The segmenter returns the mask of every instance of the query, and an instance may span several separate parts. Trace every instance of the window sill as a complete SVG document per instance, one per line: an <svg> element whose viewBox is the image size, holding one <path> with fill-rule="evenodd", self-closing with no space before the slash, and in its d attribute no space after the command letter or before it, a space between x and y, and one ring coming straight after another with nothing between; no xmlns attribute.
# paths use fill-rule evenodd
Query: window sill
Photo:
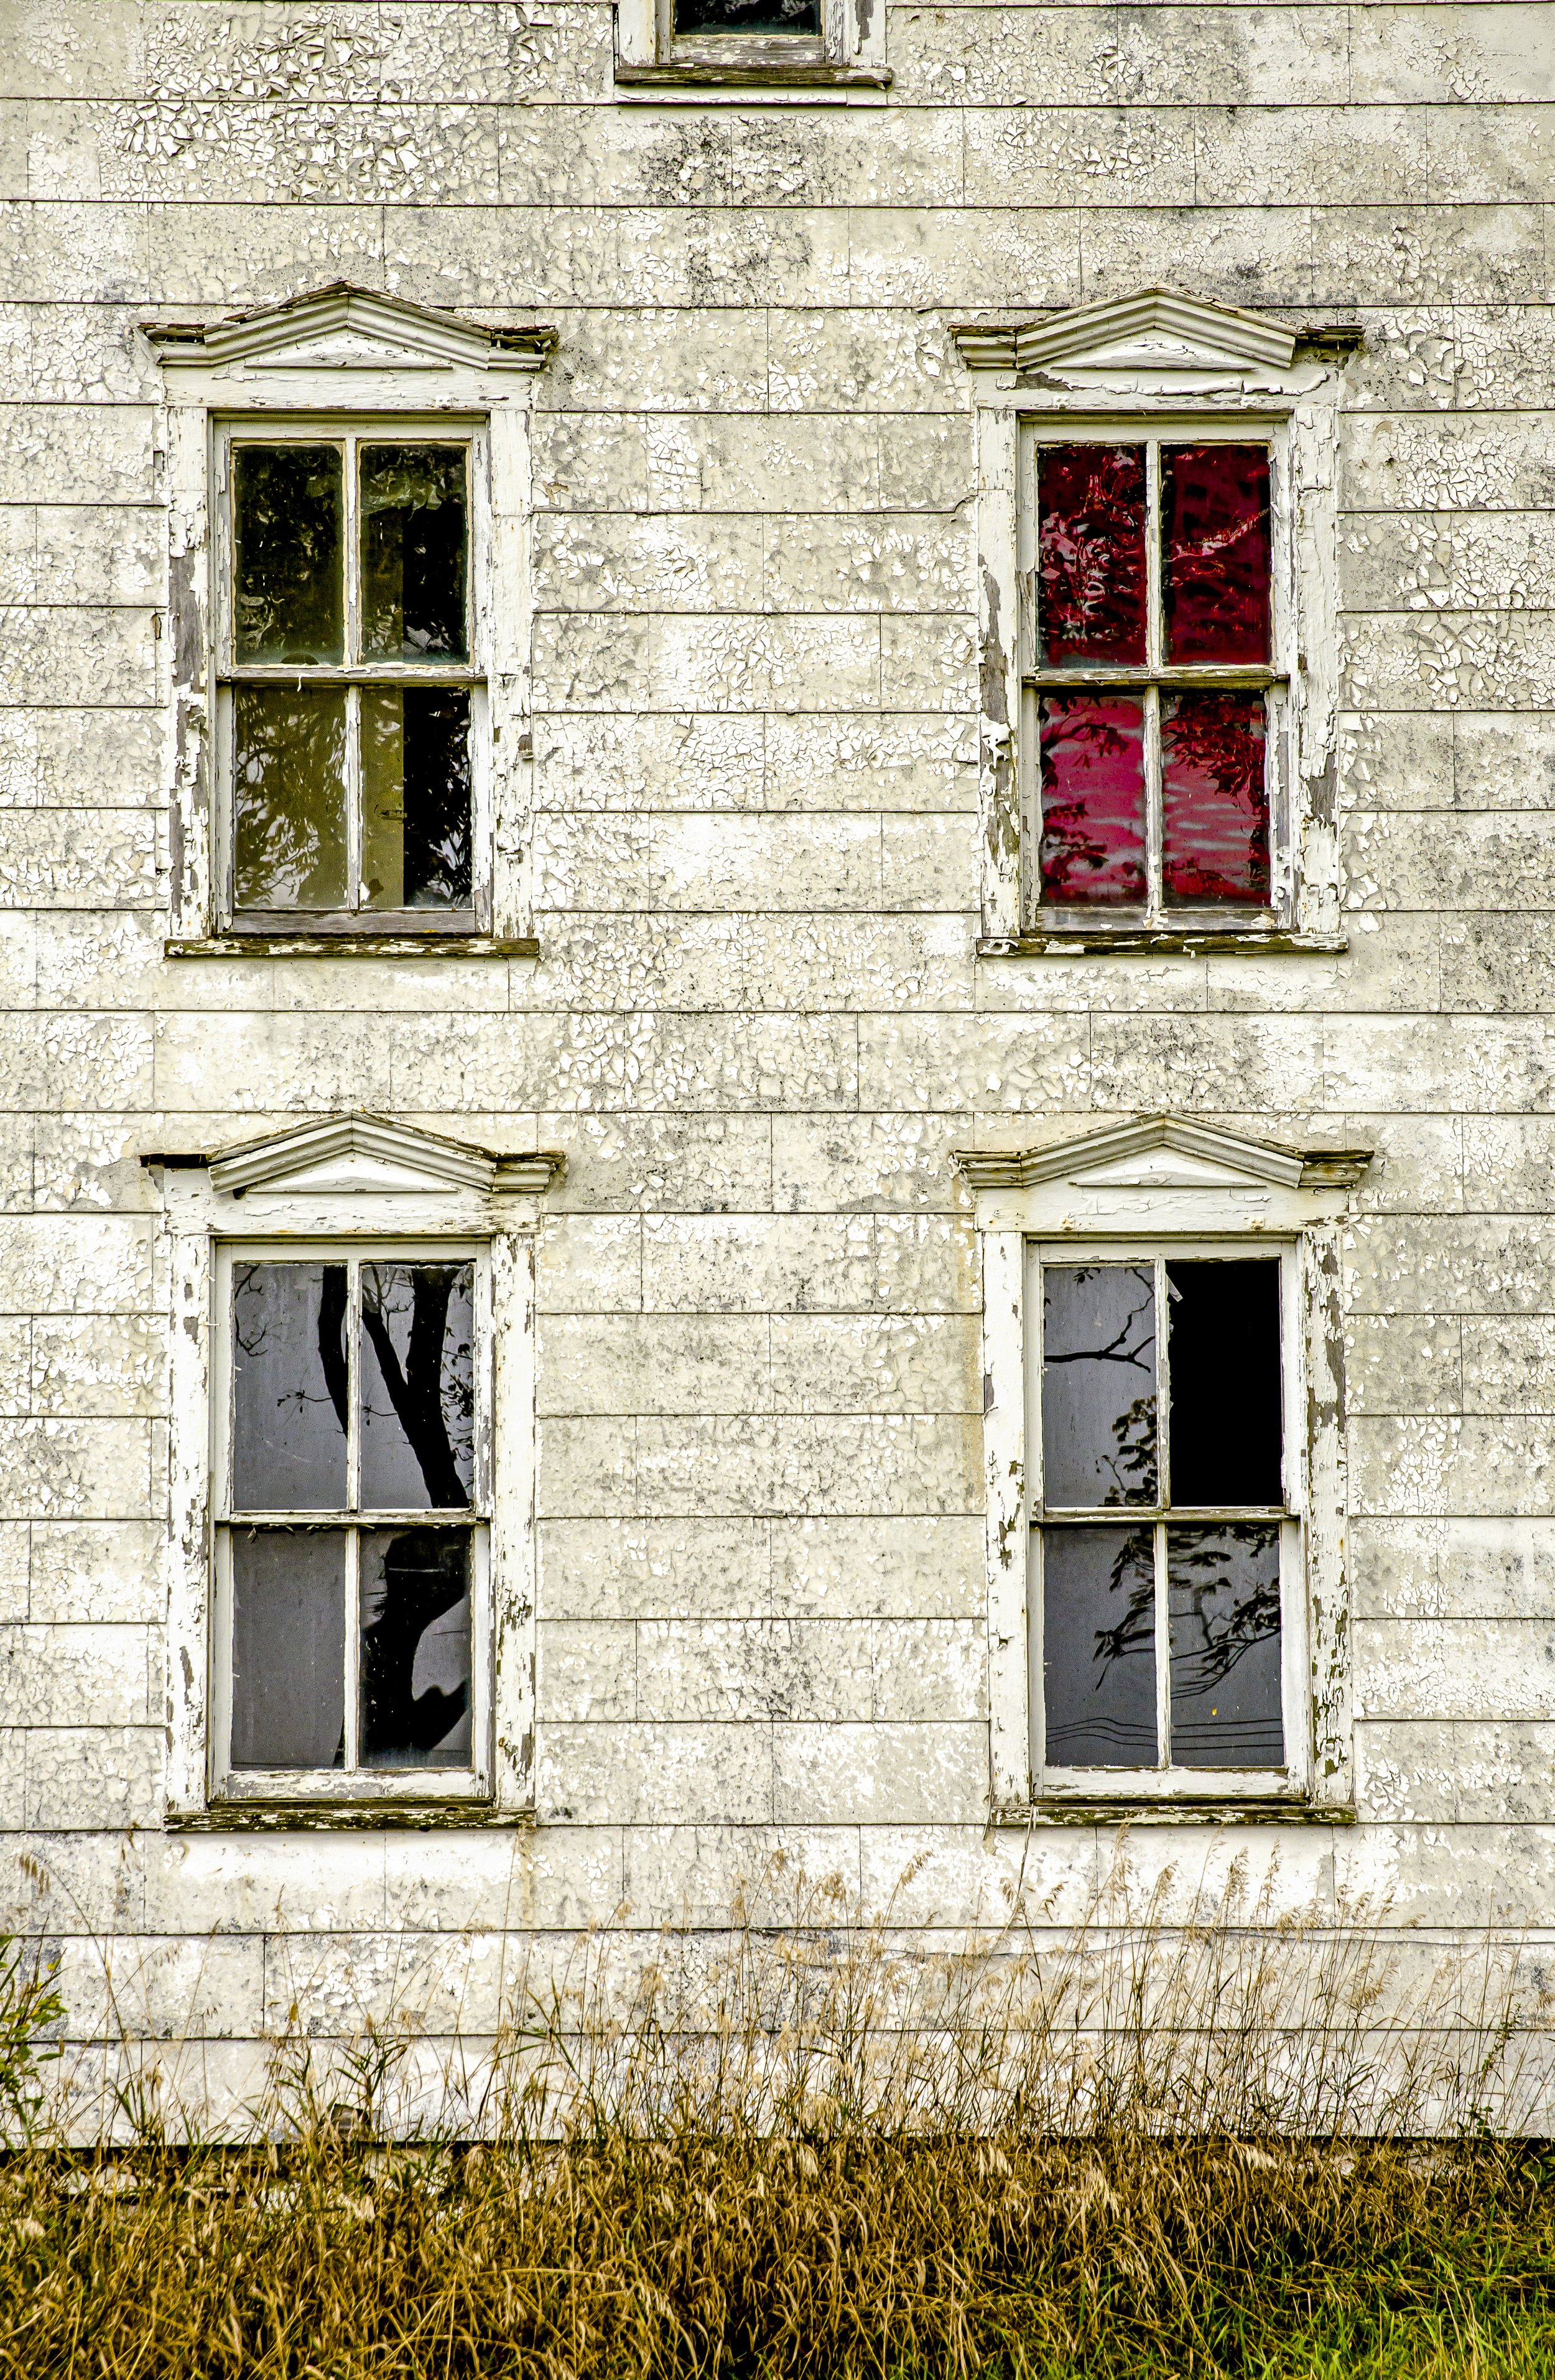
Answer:
<svg viewBox="0 0 1555 2380"><path fill-rule="evenodd" d="M534 1825L533 1810L496 1807L489 1798L463 1802L284 1803L214 1803L203 1811L168 1812L164 1823L169 1833L278 1832L402 1829L409 1831L486 1828L528 1828Z"/></svg>
<svg viewBox="0 0 1555 2380"><path fill-rule="evenodd" d="M993 1826L1026 1828L1105 1824L1227 1825L1279 1823L1328 1826L1355 1824L1355 1815L1353 1806L1318 1804L1304 1796L1275 1794L1253 1796L1186 1798L1150 1797L1041 1796L1030 1803L996 1805L990 1815Z"/></svg>
<svg viewBox="0 0 1555 2380"><path fill-rule="evenodd" d="M892 82L891 69L768 55L739 65L722 58L682 58L648 64L630 64L617 59L614 72L615 92L622 100L715 102L723 98L740 103L882 103Z"/></svg>
<svg viewBox="0 0 1555 2380"><path fill-rule="evenodd" d="M164 953L168 959L236 958L281 956L346 958L537 958L541 948L535 937L506 937L470 932L317 934L303 932L237 931L221 935L168 937Z"/></svg>
<svg viewBox="0 0 1555 2380"><path fill-rule="evenodd" d="M1306 932L1275 928L1249 929L1239 931L1221 928L1060 928L1006 937L980 937L977 944L978 957L1093 956L1110 953L1304 954L1343 955L1350 948L1347 935Z"/></svg>

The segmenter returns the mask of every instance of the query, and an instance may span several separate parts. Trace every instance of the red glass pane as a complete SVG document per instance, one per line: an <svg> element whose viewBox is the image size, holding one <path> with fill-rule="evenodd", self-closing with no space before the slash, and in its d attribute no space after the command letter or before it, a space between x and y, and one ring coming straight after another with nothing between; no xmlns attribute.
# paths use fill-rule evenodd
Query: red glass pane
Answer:
<svg viewBox="0 0 1555 2380"><path fill-rule="evenodd" d="M1143 664L1147 657L1146 476L1143 448L1090 444L1039 447L1039 615L1043 657L1049 664L1073 660Z"/></svg>
<svg viewBox="0 0 1555 2380"><path fill-rule="evenodd" d="M1267 905L1270 886L1268 800L1265 778L1265 716L1261 696L1194 692L1163 700L1161 729L1163 813L1163 891L1167 905L1232 903Z"/></svg>
<svg viewBox="0 0 1555 2380"><path fill-rule="evenodd" d="M1216 444L1162 449L1163 592L1168 658L1174 662L1259 662L1269 656L1270 562L1268 450L1260 445Z"/></svg>
<svg viewBox="0 0 1555 2380"><path fill-rule="evenodd" d="M1042 840L1040 849L1041 892L1044 903L1084 905L1143 902L1145 896L1146 811L1143 752L1144 705L1140 698L1116 694L1051 694L1041 699Z"/></svg>

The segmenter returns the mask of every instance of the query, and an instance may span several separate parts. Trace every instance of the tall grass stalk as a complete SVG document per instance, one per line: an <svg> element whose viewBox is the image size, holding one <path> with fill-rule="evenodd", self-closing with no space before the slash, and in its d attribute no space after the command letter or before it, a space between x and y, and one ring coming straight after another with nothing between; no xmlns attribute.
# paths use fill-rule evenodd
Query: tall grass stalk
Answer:
<svg viewBox="0 0 1555 2380"><path fill-rule="evenodd" d="M218 2140L177 2070L127 2041L86 2122L79 2071L51 2131L30 2117L0 2168L0 2375L262 2380L526 2374L564 2380L625 2375L1104 2374L1555 2371L1555 2172L1534 2137L1546 2083L1542 2006L1515 1941L1442 1953L1360 1908L1324 1923L1281 1915L1274 1876L1253 1891L1239 1863L1215 1895L1187 1895L1170 1876L1140 1901L1125 1857L1079 1924L1019 1901L1004 1924L948 1938L905 1918L917 1877L873 1915L778 1864L718 1928L671 1928L650 1949L625 1925L587 1936L558 1972L535 1937L492 2039L428 2043L408 2006L345 2040L310 2039L298 2019L271 2044L264 2090Z"/></svg>

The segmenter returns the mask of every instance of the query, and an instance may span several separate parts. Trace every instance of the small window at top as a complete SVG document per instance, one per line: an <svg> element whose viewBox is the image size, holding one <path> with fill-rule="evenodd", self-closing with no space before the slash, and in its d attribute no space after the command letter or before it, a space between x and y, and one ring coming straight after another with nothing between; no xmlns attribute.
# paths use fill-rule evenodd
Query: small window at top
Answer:
<svg viewBox="0 0 1555 2380"><path fill-rule="evenodd" d="M397 440L351 433L330 439L233 437L230 449L231 621L223 678L230 750L230 908L237 923L382 921L396 913L440 926L468 918L473 904L472 706L480 680L471 664L468 441Z"/></svg>
<svg viewBox="0 0 1555 2380"><path fill-rule="evenodd" d="M820 0L674 0L674 25L675 33L689 36L735 34L820 36L821 29Z"/></svg>
<svg viewBox="0 0 1555 2380"><path fill-rule="evenodd" d="M1045 911L1265 911L1271 902L1270 745L1282 685L1272 658L1270 449L1261 442L1036 443L1036 665L1030 679L1039 722L1040 832L1039 902Z"/></svg>

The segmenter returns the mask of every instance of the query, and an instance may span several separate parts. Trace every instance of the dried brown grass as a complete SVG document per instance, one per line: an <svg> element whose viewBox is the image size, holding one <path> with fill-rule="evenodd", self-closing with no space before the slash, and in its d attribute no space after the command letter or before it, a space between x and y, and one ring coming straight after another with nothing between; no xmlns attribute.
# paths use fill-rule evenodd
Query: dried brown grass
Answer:
<svg viewBox="0 0 1555 2380"><path fill-rule="evenodd" d="M495 2042L443 2046L429 2101L427 2048L411 2023L372 2025L344 2045L282 2036L242 2140L208 2141L172 2081L128 2044L84 2141L37 2109L0 2172L0 2375L259 2380L532 2374L552 2380L727 2374L1391 2373L1534 2373L1555 2367L1555 2174L1525 2131L1542 2104L1544 2034L1515 1942L1423 1958L1373 1910L1331 1925L1286 1918L1233 1867L1225 1890L1177 1910L1171 1878L1136 1908L1124 1868L1079 1926L1021 1907L1000 1927L935 1948L889 1910L864 1923L838 1888L775 1874L723 1929L671 1931L634 1972L628 1933L592 1936L560 1979L520 1978Z"/></svg>

